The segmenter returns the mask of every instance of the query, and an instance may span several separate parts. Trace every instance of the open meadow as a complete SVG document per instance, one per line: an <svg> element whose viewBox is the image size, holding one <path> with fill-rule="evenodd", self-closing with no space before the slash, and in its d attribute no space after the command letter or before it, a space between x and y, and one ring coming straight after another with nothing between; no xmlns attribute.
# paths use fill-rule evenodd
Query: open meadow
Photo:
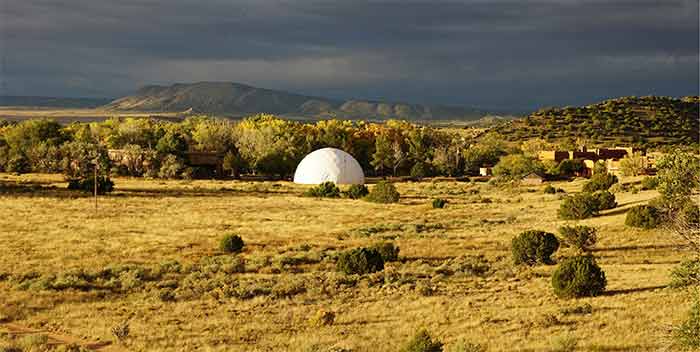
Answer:
<svg viewBox="0 0 700 352"><path fill-rule="evenodd" d="M286 182L144 180L140 178L115 178L115 192L99 198L97 211L92 197L66 189L61 175L32 174L0 176L0 245L0 320L91 340L114 341L114 346L135 351L395 351L420 328L425 328L455 351L459 341L482 345L488 351L551 351L577 340L579 351L647 351L667 349L667 329L685 318L691 294L685 290L668 288L670 270L691 254L679 250L677 239L665 230L644 230L625 226L625 212L632 206L644 204L659 194L655 190L616 193L618 207L577 223L598 228L598 243L593 251L609 283L603 296L564 300L554 295L550 279L555 265L514 266L509 245L514 235L533 228L555 233L560 226L575 223L556 218L562 194L543 194L543 185L495 187L487 183L444 181L402 182L396 184L402 198L398 204L376 204L361 200L301 197L307 187ZM383 271L365 275L345 275L336 271L335 261L339 251L368 245L387 239L400 246L399 261L387 263ZM219 250L219 240L227 233L239 234L246 243L241 254L225 254ZM579 192L585 180L551 183L569 193ZM431 200L438 197L448 200L445 209L432 209ZM114 328L128 324L128 333L117 342ZM561 248L554 256L558 261L571 254L571 248ZM641 177L626 177L621 182L638 182Z"/></svg>

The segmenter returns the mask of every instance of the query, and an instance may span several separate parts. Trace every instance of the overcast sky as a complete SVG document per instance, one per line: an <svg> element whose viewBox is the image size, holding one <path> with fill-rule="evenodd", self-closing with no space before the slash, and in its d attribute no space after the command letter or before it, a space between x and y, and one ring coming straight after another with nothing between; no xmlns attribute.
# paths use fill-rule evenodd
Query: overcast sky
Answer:
<svg viewBox="0 0 700 352"><path fill-rule="evenodd" d="M233 81L261 87L339 98L360 98L484 107L529 108L547 105L575 105L624 95L698 95L699 86L698 0L616 0L594 1L564 0L363 1L167 0L0 0L0 95L23 95L116 97L133 92L141 85L204 81Z"/></svg>

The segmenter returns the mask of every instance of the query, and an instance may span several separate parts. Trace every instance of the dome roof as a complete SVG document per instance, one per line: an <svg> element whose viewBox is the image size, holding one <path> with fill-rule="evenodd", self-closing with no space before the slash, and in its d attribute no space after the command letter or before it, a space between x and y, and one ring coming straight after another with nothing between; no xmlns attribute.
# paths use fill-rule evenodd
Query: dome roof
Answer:
<svg viewBox="0 0 700 352"><path fill-rule="evenodd" d="M299 164L296 169L293 182L301 184L319 184L328 181L334 182L336 184L364 184L364 174L360 165L354 157L347 153L341 150L333 148L324 148L315 151L307 155Z"/></svg>

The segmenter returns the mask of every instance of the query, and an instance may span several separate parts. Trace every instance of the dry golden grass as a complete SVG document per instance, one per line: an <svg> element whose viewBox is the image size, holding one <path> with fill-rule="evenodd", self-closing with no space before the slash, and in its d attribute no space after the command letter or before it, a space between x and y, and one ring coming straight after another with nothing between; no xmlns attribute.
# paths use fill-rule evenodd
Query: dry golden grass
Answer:
<svg viewBox="0 0 700 352"><path fill-rule="evenodd" d="M687 310L688 292L666 288L670 270L685 257L670 234L660 230L647 231L624 227L624 209L646 202L657 195L655 191L617 194L619 207L582 223L599 228L599 241L595 253L609 281L606 296L574 300L557 299L552 292L549 278L555 266L516 268L510 263L510 238L527 228L553 231L567 222L557 219L558 195L543 195L540 187L500 189L485 184L420 182L399 184L401 204L383 205L349 199L315 199L300 197L305 187L283 182L192 181L151 181L116 178L116 193L100 198L97 212L90 197L65 190L60 175L0 175L0 183L23 185L0 195L0 272L10 276L0 282L0 317L32 327L42 327L89 339L113 340L109 328L128 319L131 333L121 344L130 350L155 351L209 350L214 351L325 351L332 347L363 351L394 351L421 326L449 345L461 339L486 346L489 351L549 351L560 336L575 336L580 350L605 351L647 351L665 348L664 327L680 321ZM163 302L151 286L129 292L21 289L15 278L32 271L43 275L75 269L95 270L116 264L133 264L151 268L172 259L187 265L218 253L218 240L226 233L239 233L245 240L246 273L234 274L236 280L257 280L281 287L304 285L305 290L284 298L262 294L248 300L210 293ZM401 248L402 261L388 264L383 272L360 279L355 287L344 286L342 275L334 272L332 260L313 260L285 266L276 261L295 256L316 258L338 250L371 244L382 238L393 239ZM483 254L491 267L490 275L448 274L439 268ZM335 322L328 326L313 326L307 321L320 310L336 312ZM566 314L561 310L588 303L593 307L591 314ZM430 202L436 196L450 201L445 209L432 209ZM580 191L581 181L554 184L569 191Z"/></svg>
<svg viewBox="0 0 700 352"><path fill-rule="evenodd" d="M152 112L133 112L115 111L98 108L56 108L0 106L0 119L20 121L29 119L42 118L49 118L61 123L81 122L102 121L112 117L143 117L154 116L165 119L175 119L183 115L180 113L160 112L156 113Z"/></svg>

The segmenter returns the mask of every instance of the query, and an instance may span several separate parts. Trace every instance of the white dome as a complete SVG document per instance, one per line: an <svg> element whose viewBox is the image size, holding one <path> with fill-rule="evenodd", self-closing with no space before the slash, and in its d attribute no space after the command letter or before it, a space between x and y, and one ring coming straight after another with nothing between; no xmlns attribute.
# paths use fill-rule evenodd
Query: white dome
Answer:
<svg viewBox="0 0 700 352"><path fill-rule="evenodd" d="M301 184L319 184L328 181L334 182L336 184L364 184L364 176L362 168L355 158L349 154L341 150L333 148L324 148L315 151L307 155L299 164L296 169L293 182Z"/></svg>

